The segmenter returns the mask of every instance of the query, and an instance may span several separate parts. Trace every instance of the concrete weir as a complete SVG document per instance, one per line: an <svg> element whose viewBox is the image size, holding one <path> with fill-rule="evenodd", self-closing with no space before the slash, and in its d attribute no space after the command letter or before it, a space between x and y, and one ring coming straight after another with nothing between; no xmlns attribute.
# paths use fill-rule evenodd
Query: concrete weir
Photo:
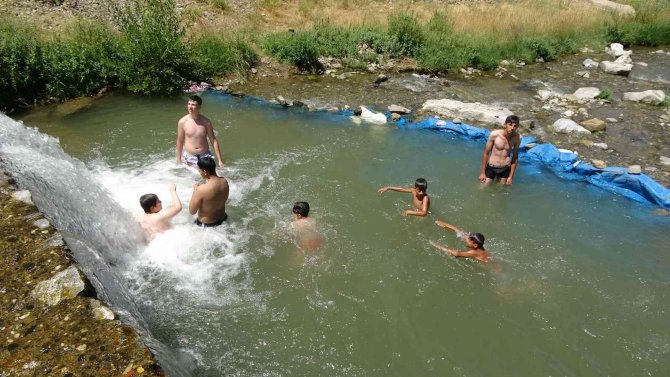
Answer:
<svg viewBox="0 0 670 377"><path fill-rule="evenodd" d="M0 352L0 377L11 376L165 376L164 372L134 328L116 319L113 311L97 299L96 291L79 267L58 231L50 224L33 204L27 191L18 191L12 178L0 171L0 332L3 336Z"/></svg>

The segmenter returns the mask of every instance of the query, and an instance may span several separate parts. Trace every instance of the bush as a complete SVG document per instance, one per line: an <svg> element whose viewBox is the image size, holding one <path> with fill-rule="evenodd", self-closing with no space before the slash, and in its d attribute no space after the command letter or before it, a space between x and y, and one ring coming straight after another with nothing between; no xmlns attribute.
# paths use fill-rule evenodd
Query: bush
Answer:
<svg viewBox="0 0 670 377"><path fill-rule="evenodd" d="M312 34L303 32L301 33L286 32L269 36L264 41L262 47L270 54L274 56L281 61L294 65L303 70L313 70L319 66L318 58L319 54L318 46Z"/></svg>
<svg viewBox="0 0 670 377"><path fill-rule="evenodd" d="M188 50L183 40L184 34L176 9L175 0L127 0L125 3L113 6L114 21L122 32L120 48L121 59L118 63L118 69L119 79L122 85L131 91L149 94L173 94L180 91L186 78L190 76L194 66L188 54Z"/></svg>
<svg viewBox="0 0 670 377"><path fill-rule="evenodd" d="M221 37L203 36L194 40L190 45L191 53L190 55L194 61L197 78L201 80L205 80L220 76L232 71L243 71L257 64L258 57L254 50L241 38L231 40Z"/></svg>
<svg viewBox="0 0 670 377"><path fill-rule="evenodd" d="M35 29L4 19L0 23L0 109L7 109L15 105L20 98L27 102L31 102L45 92L46 88L42 55L42 45L37 37Z"/></svg>
<svg viewBox="0 0 670 377"><path fill-rule="evenodd" d="M611 90L608 88L606 88L602 90L601 91L595 98L596 99L602 99L607 100L611 98L612 96Z"/></svg>
<svg viewBox="0 0 670 377"><path fill-rule="evenodd" d="M416 56L420 50L425 40L423 31L417 19L412 14L400 13L402 14L391 15L388 20L389 26L388 34L393 38L394 45L389 52L393 55L399 55Z"/></svg>

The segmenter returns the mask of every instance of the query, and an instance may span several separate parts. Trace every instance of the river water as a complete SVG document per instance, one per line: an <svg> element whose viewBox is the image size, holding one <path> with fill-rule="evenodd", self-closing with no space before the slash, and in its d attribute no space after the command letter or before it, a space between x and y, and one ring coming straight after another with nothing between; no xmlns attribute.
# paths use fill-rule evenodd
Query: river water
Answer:
<svg viewBox="0 0 670 377"><path fill-rule="evenodd" d="M546 171L520 163L513 187L480 187L477 180L482 144L434 130L403 130L387 125L356 125L343 115L286 110L252 99L206 93L202 111L214 122L226 165L221 172L231 182L228 223L215 229L197 229L185 210L173 220L174 227L145 246L137 242L131 214L141 212L138 196L152 191L169 205L168 185L174 183L186 208L197 173L174 164L175 121L185 113L185 98L161 100L110 95L70 113L50 108L26 118L25 123L59 139L64 152L84 163L49 164L45 161L70 157L54 154L45 159L39 144L23 152L15 150L21 131L5 133L0 141L0 156L17 176L37 168L33 178L17 180L28 187L44 175L46 213L55 225L74 217L68 235L103 251L101 255L123 297L112 302L140 325L170 375L178 376L415 376L556 375L575 376L638 375L662 376L670 369L670 218L653 215L654 209L611 194L583 183L563 181ZM428 243L433 240L454 248L464 247L453 234L433 225L437 218L483 234L494 262L488 265L446 256ZM318 251L300 251L289 229L293 201L307 200L325 241ZM418 176L428 179L432 208L427 218L402 217L411 202L409 194L376 191L384 185L411 186ZM76 193L79 183L88 189Z"/></svg>

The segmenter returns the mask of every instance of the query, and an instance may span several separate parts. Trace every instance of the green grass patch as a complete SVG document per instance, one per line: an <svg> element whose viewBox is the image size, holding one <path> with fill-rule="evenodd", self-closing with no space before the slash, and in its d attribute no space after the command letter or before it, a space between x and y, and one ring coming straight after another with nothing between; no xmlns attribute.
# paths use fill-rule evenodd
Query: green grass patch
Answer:
<svg viewBox="0 0 670 377"><path fill-rule="evenodd" d="M597 99L602 99L607 100L611 99L612 95L612 93L610 89L609 88L605 88L594 98Z"/></svg>

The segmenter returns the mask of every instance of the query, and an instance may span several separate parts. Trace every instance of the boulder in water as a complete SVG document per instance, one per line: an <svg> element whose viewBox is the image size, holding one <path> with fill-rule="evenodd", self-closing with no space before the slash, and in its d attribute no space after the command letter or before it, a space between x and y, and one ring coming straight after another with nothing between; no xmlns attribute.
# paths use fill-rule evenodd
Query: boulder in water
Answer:
<svg viewBox="0 0 670 377"><path fill-rule="evenodd" d="M625 52L624 47L622 44L618 43L613 43L608 46L607 51L608 54L616 58L624 54Z"/></svg>
<svg viewBox="0 0 670 377"><path fill-rule="evenodd" d="M627 170L629 174L633 174L638 175L636 174L641 174L642 170L640 165L630 165Z"/></svg>
<svg viewBox="0 0 670 377"><path fill-rule="evenodd" d="M633 64L626 64L607 61L602 61L599 66L604 72L617 75L628 76L632 70Z"/></svg>
<svg viewBox="0 0 670 377"><path fill-rule="evenodd" d="M424 103L422 109L426 111L430 111L446 117L453 118L457 117L489 124L503 125L506 117L514 114L509 109L495 106L478 103L467 103L455 100L447 99L429 100Z"/></svg>

